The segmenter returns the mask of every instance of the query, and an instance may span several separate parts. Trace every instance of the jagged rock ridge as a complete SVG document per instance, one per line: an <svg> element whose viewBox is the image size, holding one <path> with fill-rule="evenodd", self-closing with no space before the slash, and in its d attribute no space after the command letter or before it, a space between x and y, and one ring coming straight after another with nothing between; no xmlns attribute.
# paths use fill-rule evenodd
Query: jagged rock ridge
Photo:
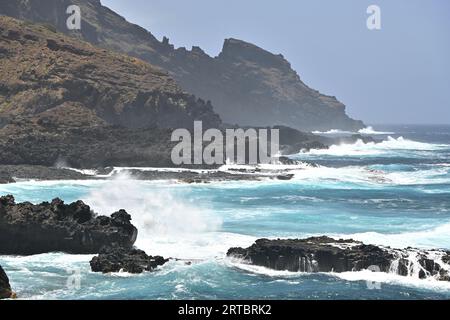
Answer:
<svg viewBox="0 0 450 320"><path fill-rule="evenodd" d="M170 141L171 128L190 128L195 120L202 120L205 127L218 127L222 124L219 116L213 112L211 104L184 92L166 72L141 60L95 47L90 44L55 31L52 27L25 22L0 15L0 164L24 164L53 166L60 160L73 167L89 167L114 165L161 166L171 165L170 152L173 146Z"/></svg>
<svg viewBox="0 0 450 320"><path fill-rule="evenodd" d="M227 256L242 259L247 263L277 270L285 270L295 272L343 272L368 270L397 274L403 276L414 276L422 279L431 277L441 281L450 281L450 252L441 250L422 250L410 248L404 249L395 249L372 245L367 245L351 239L345 240L337 240L324 236L304 239L280 239L274 240L260 239L248 248L232 248L227 252Z"/></svg>
<svg viewBox="0 0 450 320"><path fill-rule="evenodd" d="M270 53L252 44L235 39L225 40L222 52L215 58L208 55L198 47L193 47L191 51L184 48L175 49L166 38L159 42L149 31L130 23L122 17L101 4L99 0L12 0L0 4L0 13L23 19L54 24L59 30L97 45L143 59L168 71L184 89L212 102L215 109L225 122L242 125L262 126L269 125L286 125L302 130L318 130L335 129L354 130L364 127L363 123L349 118L345 112L345 106L334 97L324 95L306 86L284 57ZM69 31L66 26L66 8L71 4L78 4L82 10L82 27L80 31Z"/></svg>
<svg viewBox="0 0 450 320"><path fill-rule="evenodd" d="M184 92L165 72L138 59L96 48L89 44L53 31L45 26L40 26L5 17L0 17L0 103L0 117L4 126L17 117L33 117L39 125L46 126L64 125L72 127L100 126L106 124L120 125L125 127L134 128L160 127L165 128L191 127L194 120L203 120L206 126L219 126L220 119L212 110L212 106Z"/></svg>
<svg viewBox="0 0 450 320"><path fill-rule="evenodd" d="M51 252L63 252L75 254L91 254L98 253L102 247L115 245L124 248L131 248L136 240L137 236L137 230L131 223L131 216L123 210L113 213L111 217L103 216L96 216L89 206L80 201L65 205L62 200L56 199L36 205L27 202L16 204L13 195L0 197L0 255L30 255Z"/></svg>

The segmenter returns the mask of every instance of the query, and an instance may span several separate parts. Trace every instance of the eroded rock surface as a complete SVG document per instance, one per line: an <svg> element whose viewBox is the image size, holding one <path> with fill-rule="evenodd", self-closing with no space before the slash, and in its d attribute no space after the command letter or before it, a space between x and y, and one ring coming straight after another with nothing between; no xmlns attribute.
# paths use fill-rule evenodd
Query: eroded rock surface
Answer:
<svg viewBox="0 0 450 320"><path fill-rule="evenodd" d="M14 294L11 289L10 282L9 284L9 279L2 267L0 265L0 299L6 299L11 298Z"/></svg>
<svg viewBox="0 0 450 320"><path fill-rule="evenodd" d="M65 252L75 254L91 254L98 253L103 246L115 245L125 248L132 248L137 236L137 230L131 223L131 217L124 209L114 213L110 217L104 216L98 216L91 210L89 206L80 201L68 204L57 198L49 202L44 202L37 205L27 202L16 204L13 195L0 197L0 255L28 255L51 252Z"/></svg>
<svg viewBox="0 0 450 320"><path fill-rule="evenodd" d="M101 250L99 255L95 257L90 261L90 265L93 272L111 273L120 271L137 274L146 271L152 271L158 267L163 265L169 260L159 256L148 256L144 251L133 248L129 249L118 247L106 247Z"/></svg>
<svg viewBox="0 0 450 320"><path fill-rule="evenodd" d="M240 259L247 263L276 270L285 270L295 272L337 272L358 271L368 269L374 271L388 272L404 276L414 276L422 279L432 277L438 280L450 281L449 272L450 268L449 261L450 253L442 250L420 250L411 248L405 249L394 249L372 245L367 245L354 240L337 240L327 237L312 237L305 239L294 239L276 240L260 239L248 248L232 248L228 251L227 256Z"/></svg>

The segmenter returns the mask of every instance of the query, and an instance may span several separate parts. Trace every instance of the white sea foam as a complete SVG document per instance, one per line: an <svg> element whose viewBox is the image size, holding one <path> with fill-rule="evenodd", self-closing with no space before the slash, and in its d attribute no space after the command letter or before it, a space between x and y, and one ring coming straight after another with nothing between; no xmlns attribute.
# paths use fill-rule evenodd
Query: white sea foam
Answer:
<svg viewBox="0 0 450 320"><path fill-rule="evenodd" d="M24 256L6 255L2 256L2 260L13 261L19 263L38 263L42 261L46 261L50 260L57 264L62 263L71 263L82 262L87 261L95 255L71 255L60 252L52 252L54 253L35 254L37 255Z"/></svg>
<svg viewBox="0 0 450 320"><path fill-rule="evenodd" d="M318 186L323 184L328 186L335 185L341 188L342 183L367 184L385 183L387 182L384 177L384 173L379 171L369 170L363 167L349 166L351 167L337 168L320 166L318 167L312 167L305 170L294 170L292 171L295 175L292 181L298 183L304 184L305 183L314 184Z"/></svg>
<svg viewBox="0 0 450 320"><path fill-rule="evenodd" d="M324 131L314 131L312 132L313 134L322 135L338 136L345 135L352 135L357 133L355 132L347 131L336 129L330 129L332 130Z"/></svg>
<svg viewBox="0 0 450 320"><path fill-rule="evenodd" d="M217 230L221 223L220 218L214 215L212 211L207 208L202 208L188 200L176 195L169 189L145 188L125 174L120 174L114 179L110 180L106 183L90 193L84 200L98 213L108 215L120 209L126 209L128 213L132 216L133 222L137 227L139 231L138 239L152 238L162 236L171 236L195 234Z"/></svg>
<svg viewBox="0 0 450 320"><path fill-rule="evenodd" d="M350 238L361 241L367 244L390 246L396 248L401 248L412 247L432 249L437 248L450 249L450 222L443 221L441 225L432 227L428 230L406 232L395 234L384 234L376 232L367 232L351 234L344 234L333 237L335 238Z"/></svg>
<svg viewBox="0 0 450 320"><path fill-rule="evenodd" d="M402 137L396 138L390 136L385 140L379 143L373 142L364 143L361 139L352 144L347 144L333 145L326 149L313 149L309 151L300 153L299 155L312 155L319 156L323 155L344 157L347 156L361 156L382 155L384 154L393 155L393 151L433 151L448 147L448 145L442 145L420 142L406 139Z"/></svg>
<svg viewBox="0 0 450 320"><path fill-rule="evenodd" d="M229 248L241 246L246 247L252 245L257 238L256 237L232 233L220 232L202 232L204 233L165 236L146 237L137 241L136 245L140 248L147 250L149 254L188 260L208 260L216 258L220 258L224 256Z"/></svg>
<svg viewBox="0 0 450 320"><path fill-rule="evenodd" d="M369 126L365 128L359 130L358 133L365 135L383 135L396 134L393 132L388 132L378 131L374 130L372 126Z"/></svg>
<svg viewBox="0 0 450 320"><path fill-rule="evenodd" d="M436 169L423 170L419 170L411 172L392 172L384 173L384 177L389 181L392 181L393 184L402 185L425 185L444 184L450 182L450 177L448 168L434 168Z"/></svg>
<svg viewBox="0 0 450 320"><path fill-rule="evenodd" d="M332 129L327 131L314 131L311 133L319 135L342 136L351 135L357 134L370 135L384 135L395 134L395 132L387 132L379 131L375 130L372 126L368 126L368 127L358 130L357 132L353 131L348 131L336 129Z"/></svg>
<svg viewBox="0 0 450 320"><path fill-rule="evenodd" d="M295 175L288 183L305 185L322 186L331 188L336 187L341 188L354 187L353 184L357 184L359 187L370 188L385 187L399 185L430 185L441 184L450 182L450 170L445 167L428 168L428 169L413 171L389 172L381 170L375 170L369 167L363 166L350 166L337 168L321 166L310 167L299 169L294 169L287 172ZM277 181L272 182L263 182L266 183L281 183Z"/></svg>
<svg viewBox="0 0 450 320"><path fill-rule="evenodd" d="M63 169L74 171L80 173L84 175L92 176L96 176L98 171L95 169L80 169L68 167L60 167Z"/></svg>
<svg viewBox="0 0 450 320"><path fill-rule="evenodd" d="M222 261L226 266L231 267L237 268L244 271L256 274L264 275L272 277L284 277L282 278L291 277L297 277L300 275L306 275L309 273L301 272L295 272L284 270L278 270L270 269L265 267L254 265L249 264L239 259L231 258L227 258Z"/></svg>
<svg viewBox="0 0 450 320"><path fill-rule="evenodd" d="M342 279L348 281L366 281L369 289L373 288L373 290L383 287L375 285L378 284L400 285L409 287L429 289L430 290L447 292L450 288L450 283L446 281L439 281L433 277L429 277L425 279L420 279L418 273L407 276L403 276L396 274L394 270L391 272L374 272L370 270L363 270L359 271L353 271L338 273L334 272L322 273L316 273L330 276ZM250 273L272 277L276 279L293 279L304 276L310 276L314 273L299 272L295 272L284 270L275 270L260 266L251 265L241 260L232 258L228 258L223 261L225 261L225 265L239 269Z"/></svg>
<svg viewBox="0 0 450 320"><path fill-rule="evenodd" d="M117 177L109 181L89 194L84 200L98 213L108 215L115 211L124 208L132 217L132 222L139 230L136 246L149 252L147 253L186 259L205 259L222 255L231 247L243 244L250 245L256 239L252 237L227 233L218 231L222 220L213 211L206 207L202 207L178 195L172 188L151 188L151 185L144 182L140 183L130 179L127 175L121 174Z"/></svg>
<svg viewBox="0 0 450 320"><path fill-rule="evenodd" d="M79 187L88 186L96 186L104 184L105 180L96 179L88 180L40 180L28 179L18 182L4 185L0 185L1 189L17 189L21 188L26 189L33 190L40 187L53 187L57 188L59 186L81 186Z"/></svg>
<svg viewBox="0 0 450 320"><path fill-rule="evenodd" d="M402 276L391 273L377 272L373 272L369 270L365 270L356 272L332 273L329 274L338 278L349 281L365 281L370 283L368 287L373 288L377 287L372 285L376 283L394 285L398 285L416 288L426 289L435 291L448 292L450 289L450 282L444 281L440 281L433 278L421 279L414 277Z"/></svg>

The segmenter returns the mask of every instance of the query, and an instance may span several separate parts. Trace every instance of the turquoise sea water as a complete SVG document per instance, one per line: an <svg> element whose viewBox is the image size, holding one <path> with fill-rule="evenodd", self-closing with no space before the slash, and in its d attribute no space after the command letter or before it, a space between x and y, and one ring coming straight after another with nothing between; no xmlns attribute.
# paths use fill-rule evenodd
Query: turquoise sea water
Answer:
<svg viewBox="0 0 450 320"><path fill-rule="evenodd" d="M106 275L91 273L89 267L90 256L81 256L56 253L24 257L0 256L0 263L7 271L13 286L21 298L44 299L301 299L450 299L450 284L431 280L422 280L390 274L366 272L352 272L341 274L307 274L271 271L266 269L246 266L225 258L226 251L232 246L248 246L259 237L275 238L279 237L300 238L313 235L325 235L355 239L370 243L401 248L410 246L417 247L450 249L450 126L396 126L392 127L375 127L386 134L371 133L384 142L365 144L361 142L350 145L333 146L328 150L317 150L292 156L296 159L317 163L317 167L302 165L290 169L295 175L292 181L234 182L194 185L179 184L173 181L148 182L135 180L124 175L117 179L104 181L21 182L8 185L0 185L0 194L13 194L17 201L42 202L58 196L67 202L82 199L97 212L108 215L122 207L129 212L139 230L137 246L152 254L194 260L193 265L186 265L183 261L171 262L156 272L139 275L118 274Z"/></svg>

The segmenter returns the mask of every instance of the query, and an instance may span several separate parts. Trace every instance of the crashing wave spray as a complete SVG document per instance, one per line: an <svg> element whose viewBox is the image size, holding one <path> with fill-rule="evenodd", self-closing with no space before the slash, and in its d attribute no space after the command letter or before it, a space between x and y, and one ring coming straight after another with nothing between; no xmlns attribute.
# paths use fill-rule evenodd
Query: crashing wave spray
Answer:
<svg viewBox="0 0 450 320"><path fill-rule="evenodd" d="M369 126L365 128L359 130L358 133L366 135L383 135L394 134L394 132L388 132L378 131L374 130L372 126Z"/></svg>
<svg viewBox="0 0 450 320"><path fill-rule="evenodd" d="M217 230L221 224L221 220L213 215L209 210L194 206L189 202L178 196L168 188L163 188L140 181L132 180L126 173L121 173L115 178L109 181L100 188L93 191L86 197L86 203L89 203L94 211L100 214L106 214L121 209L125 209L132 217L132 222L138 229L138 239L136 245L143 249L147 249L149 241L155 241L155 239L166 239L187 238L193 235L198 235L203 233ZM153 247L148 250L156 249Z"/></svg>
<svg viewBox="0 0 450 320"><path fill-rule="evenodd" d="M299 156L303 155L336 156L360 156L383 155L388 155L393 156L392 151L433 151L448 148L448 145L442 145L420 142L406 139L402 137L394 138L389 136L387 139L381 142L370 142L366 143L362 140L358 140L352 144L347 144L333 145L326 149L312 149L307 152L301 152Z"/></svg>

